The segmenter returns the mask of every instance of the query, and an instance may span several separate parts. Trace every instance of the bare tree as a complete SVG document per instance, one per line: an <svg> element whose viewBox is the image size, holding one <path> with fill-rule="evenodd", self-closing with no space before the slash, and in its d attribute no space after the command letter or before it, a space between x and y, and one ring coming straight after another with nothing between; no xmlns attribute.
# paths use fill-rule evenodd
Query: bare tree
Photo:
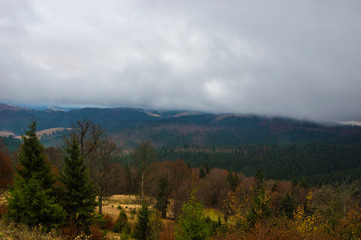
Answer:
<svg viewBox="0 0 361 240"><path fill-rule="evenodd" d="M88 164L91 176L93 180L98 191L97 191L99 203L99 214L102 214L102 207L103 199L108 192L108 188L114 177L116 177L112 171L112 167L115 161L120 157L121 151L116 144L110 137L106 137L99 140L96 147L93 151L89 153L88 158Z"/></svg>
<svg viewBox="0 0 361 240"><path fill-rule="evenodd" d="M14 170L13 165L10 159L10 156L8 152L2 152L0 149L0 195L4 189L5 190L6 190L9 184L12 183L13 176L14 174Z"/></svg>
<svg viewBox="0 0 361 240"><path fill-rule="evenodd" d="M144 188L146 171L149 165L156 160L156 155L154 149L149 141L145 141L147 142L143 142L137 146L134 150L133 155L134 164L137 170L138 175L140 184L140 188L141 200L144 201Z"/></svg>
<svg viewBox="0 0 361 240"><path fill-rule="evenodd" d="M81 155L86 161L88 156L92 151L94 151L95 150L105 131L99 124L97 124L90 120L85 119L81 121L79 121L75 124L73 124L72 130L69 137L66 141L68 142L73 138L74 138L79 142L80 146L79 145Z"/></svg>
<svg viewBox="0 0 361 240"><path fill-rule="evenodd" d="M61 164L63 160L63 158L62 153L60 148L50 147L49 148L45 148L45 153L47 156L52 165L56 166L57 168L61 168Z"/></svg>
<svg viewBox="0 0 361 240"><path fill-rule="evenodd" d="M102 203L104 195L107 189L107 183L108 177L110 177L109 173L111 169L111 165L113 162L118 150L116 145L113 141L108 138L104 137L105 130L99 125L90 120L85 119L80 121L73 125L70 135L66 140L68 144L73 138L79 143L80 153L82 158L84 158L86 164L89 170L90 175L97 189L98 199L100 204L99 207L99 212L102 213Z"/></svg>

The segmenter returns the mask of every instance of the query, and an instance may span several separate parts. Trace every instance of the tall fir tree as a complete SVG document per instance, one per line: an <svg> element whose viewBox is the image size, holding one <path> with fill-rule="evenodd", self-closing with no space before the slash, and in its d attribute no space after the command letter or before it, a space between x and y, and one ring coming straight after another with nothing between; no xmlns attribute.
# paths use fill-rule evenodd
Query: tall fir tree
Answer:
<svg viewBox="0 0 361 240"><path fill-rule="evenodd" d="M45 230L49 230L52 228L56 228L63 222L65 215L64 211L60 205L56 202L53 189L56 180L54 175L51 171L51 166L45 157L43 146L39 141L36 134L37 122L33 120L29 126L29 130L25 131L26 135L22 137L23 141L18 157L19 165L16 169L16 173L14 177L14 184L9 188L8 203L8 211L7 218L16 222L25 224L31 226L41 225Z"/></svg>
<svg viewBox="0 0 361 240"><path fill-rule="evenodd" d="M51 167L50 163L46 159L45 154L43 146L38 139L36 134L37 126L37 122L33 120L29 126L29 130L25 131L26 135L22 137L23 143L21 147L21 151L19 152L18 159L20 166L17 170L17 175L26 181L29 181L32 177L38 180L40 184L44 189L48 189L52 188L56 180L53 173L51 171Z"/></svg>
<svg viewBox="0 0 361 240"><path fill-rule="evenodd" d="M284 214L286 216L290 219L293 219L293 214L295 206L295 203L293 197L287 192L286 196L284 198L281 203L280 208L280 212L281 210Z"/></svg>
<svg viewBox="0 0 361 240"><path fill-rule="evenodd" d="M85 165L84 160L80 153L79 144L74 137L66 150L67 154L64 159L64 169L61 175L61 181L64 187L63 200L63 206L67 214L67 220L75 227L77 232L82 232L89 233L89 227L93 218L93 214L97 203L95 199L96 195L96 191L93 183L90 178L89 174Z"/></svg>
<svg viewBox="0 0 361 240"><path fill-rule="evenodd" d="M162 218L166 218L167 212L167 208L170 202L169 201L169 191L168 184L169 186L168 180L168 176L167 176L160 178L158 185L159 191L157 197L157 202L155 206L155 208L159 210L161 213Z"/></svg>
<svg viewBox="0 0 361 240"><path fill-rule="evenodd" d="M238 173L232 173L234 172L230 171L227 176L226 180L230 185L231 190L234 192L236 191L236 189L238 186L240 182L238 177L237 174Z"/></svg>
<svg viewBox="0 0 361 240"><path fill-rule="evenodd" d="M271 215L270 200L271 197L269 192L267 190L266 192L265 182L265 178L264 174L261 169L258 169L255 175L255 180L254 187L252 195L253 200L249 210L246 217L248 224L249 227L253 227L256 222Z"/></svg>

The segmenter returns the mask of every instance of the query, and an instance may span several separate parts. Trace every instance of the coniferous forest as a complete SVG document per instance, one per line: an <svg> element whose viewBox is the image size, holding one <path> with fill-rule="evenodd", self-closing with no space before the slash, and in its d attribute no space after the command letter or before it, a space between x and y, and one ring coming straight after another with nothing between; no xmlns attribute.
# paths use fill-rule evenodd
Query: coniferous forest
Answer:
<svg viewBox="0 0 361 240"><path fill-rule="evenodd" d="M22 138L21 145L16 151L11 151L14 141L0 142L1 180L0 185L2 197L0 208L1 220L0 237L7 239L217 239L359 239L361 235L361 221L360 146L354 143L268 145L246 145L227 147L203 147L191 145L176 147L154 147L150 141L142 142L130 151L122 151L114 141L100 125L88 120L75 122L71 131L63 140L63 148L44 148L36 134L37 122L32 121Z"/></svg>

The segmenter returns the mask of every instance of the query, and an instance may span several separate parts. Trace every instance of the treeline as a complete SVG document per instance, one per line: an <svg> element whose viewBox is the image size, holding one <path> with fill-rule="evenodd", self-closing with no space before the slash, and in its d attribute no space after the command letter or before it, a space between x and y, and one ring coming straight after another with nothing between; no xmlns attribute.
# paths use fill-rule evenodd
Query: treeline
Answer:
<svg viewBox="0 0 361 240"><path fill-rule="evenodd" d="M342 144L320 143L318 144L305 144L279 145L252 145L233 147L225 147L221 148L217 147L204 148L185 145L181 148L176 148L162 147L157 149L159 160L162 161L182 159L192 167L198 167L206 163L210 166L220 168L226 169L230 171L242 172L248 176L253 176L258 168L265 169L268 177L274 179L285 179L287 180L300 179L305 176L311 184L322 184L331 183L343 180L346 176L352 180L361 178L361 144Z"/></svg>

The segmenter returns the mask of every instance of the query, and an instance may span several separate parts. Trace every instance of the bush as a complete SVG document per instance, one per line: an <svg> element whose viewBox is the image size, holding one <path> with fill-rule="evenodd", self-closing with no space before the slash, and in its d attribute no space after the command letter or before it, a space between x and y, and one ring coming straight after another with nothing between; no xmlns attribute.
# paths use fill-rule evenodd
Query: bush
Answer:
<svg viewBox="0 0 361 240"><path fill-rule="evenodd" d="M103 225L103 229L113 229L115 226L115 222L114 222L112 217L108 214L105 214L103 217L104 224Z"/></svg>
<svg viewBox="0 0 361 240"><path fill-rule="evenodd" d="M175 237L176 240L187 240L191 239L204 240L209 238L211 234L211 227L208 220L204 215L204 208L202 203L197 201L193 194L192 194L187 203L182 206L182 210L181 215L175 227L176 230Z"/></svg>
<svg viewBox="0 0 361 240"><path fill-rule="evenodd" d="M130 229L127 216L124 210L121 210L119 214L118 218L114 225L113 230L115 232L120 233L124 232L122 233L130 234Z"/></svg>
<svg viewBox="0 0 361 240"><path fill-rule="evenodd" d="M137 223L136 228L134 233L134 237L140 240L144 240L149 239L151 235L150 226L150 211L147 203L143 202L141 207L138 213L137 219Z"/></svg>
<svg viewBox="0 0 361 240"><path fill-rule="evenodd" d="M105 232L100 229L99 226L95 225L91 225L90 228L91 239L94 240L101 240L105 239Z"/></svg>

